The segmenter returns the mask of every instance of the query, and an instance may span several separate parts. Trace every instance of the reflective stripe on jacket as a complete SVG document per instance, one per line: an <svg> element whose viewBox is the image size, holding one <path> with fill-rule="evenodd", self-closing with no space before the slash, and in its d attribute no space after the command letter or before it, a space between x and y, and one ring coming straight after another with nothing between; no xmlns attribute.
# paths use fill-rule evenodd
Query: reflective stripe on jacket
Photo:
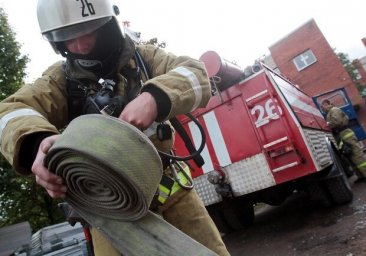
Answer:
<svg viewBox="0 0 366 256"><path fill-rule="evenodd" d="M345 141L346 142L347 142L352 139L356 139L357 140L356 136L353 131L349 128L347 128L340 132L338 137L339 143L338 147L341 148L342 148L342 147Z"/></svg>
<svg viewBox="0 0 366 256"><path fill-rule="evenodd" d="M173 195L177 192L182 188L175 180L167 175L163 175L158 190L158 201L162 204L164 204L169 197ZM189 166L183 163L178 163L184 166L182 168L179 173L178 171L178 176L180 180L180 182L184 185L189 185L191 181L186 177L186 175L190 177L191 177L191 174Z"/></svg>

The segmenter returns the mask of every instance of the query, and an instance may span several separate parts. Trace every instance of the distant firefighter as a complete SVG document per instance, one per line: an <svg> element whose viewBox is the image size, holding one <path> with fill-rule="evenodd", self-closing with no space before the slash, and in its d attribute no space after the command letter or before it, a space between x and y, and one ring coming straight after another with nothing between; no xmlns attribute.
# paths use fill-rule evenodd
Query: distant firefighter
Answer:
<svg viewBox="0 0 366 256"><path fill-rule="evenodd" d="M322 109L327 113L326 118L328 126L331 128L336 140L337 140L338 148L345 153L352 163L353 163L356 174L358 177L358 181L366 181L366 156L360 146L359 146L357 138L353 131L348 127L348 118L346 114L339 108L334 106L329 100L324 100L322 103Z"/></svg>

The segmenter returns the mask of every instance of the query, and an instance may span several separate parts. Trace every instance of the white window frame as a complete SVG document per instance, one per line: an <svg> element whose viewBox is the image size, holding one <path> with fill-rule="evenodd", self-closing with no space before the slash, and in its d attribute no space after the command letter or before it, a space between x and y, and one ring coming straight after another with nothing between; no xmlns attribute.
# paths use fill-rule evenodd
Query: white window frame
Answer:
<svg viewBox="0 0 366 256"><path fill-rule="evenodd" d="M308 49L308 50L300 54L293 58L293 62L295 65L298 71L300 71L317 62L317 59L311 49ZM303 65L300 66L297 60L302 61ZM313 59L308 62L307 60L310 57Z"/></svg>

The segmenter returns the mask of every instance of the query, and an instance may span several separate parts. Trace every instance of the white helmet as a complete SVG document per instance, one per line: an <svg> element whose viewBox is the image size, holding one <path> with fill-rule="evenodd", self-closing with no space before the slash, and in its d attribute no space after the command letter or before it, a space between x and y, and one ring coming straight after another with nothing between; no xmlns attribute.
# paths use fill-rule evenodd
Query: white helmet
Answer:
<svg viewBox="0 0 366 256"><path fill-rule="evenodd" d="M61 42L65 41L88 34L100 28L111 20L118 29L118 31L123 39L126 35L119 25L116 17L119 13L118 7L112 4L111 0L38 0L37 11L37 15L40 28L42 34L50 43L56 52L59 53L57 42Z"/></svg>

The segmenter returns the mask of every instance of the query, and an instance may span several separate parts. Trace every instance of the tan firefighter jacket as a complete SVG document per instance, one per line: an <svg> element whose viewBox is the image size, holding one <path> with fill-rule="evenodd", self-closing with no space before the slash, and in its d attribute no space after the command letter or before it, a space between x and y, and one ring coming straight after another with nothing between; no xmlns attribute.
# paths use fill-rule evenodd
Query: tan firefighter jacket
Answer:
<svg viewBox="0 0 366 256"><path fill-rule="evenodd" d="M95 75L82 69L74 62L68 61L64 71L63 62L58 62L49 67L33 84L26 84L15 93L0 103L0 144L1 152L17 172L28 175L31 171L20 165L19 154L23 141L28 135L38 133L52 133L56 134L68 124L68 104L65 72L74 79L87 78L97 82ZM132 41L127 37L124 48L119 60L119 72L125 66L137 66L132 58L136 48L142 57L152 76L148 81L143 75L144 84L142 91L149 88L160 89L169 99L171 104L166 116L161 119L167 120L176 115L190 112L195 109L206 105L211 95L210 84L203 63L188 57L179 57L149 45L136 47ZM125 78L118 73L117 94L123 95L127 83Z"/></svg>
<svg viewBox="0 0 366 256"><path fill-rule="evenodd" d="M328 125L331 129L336 131L346 127L348 124L348 118L347 116L340 108L336 107L332 107L328 112L326 116L326 120L328 123Z"/></svg>

